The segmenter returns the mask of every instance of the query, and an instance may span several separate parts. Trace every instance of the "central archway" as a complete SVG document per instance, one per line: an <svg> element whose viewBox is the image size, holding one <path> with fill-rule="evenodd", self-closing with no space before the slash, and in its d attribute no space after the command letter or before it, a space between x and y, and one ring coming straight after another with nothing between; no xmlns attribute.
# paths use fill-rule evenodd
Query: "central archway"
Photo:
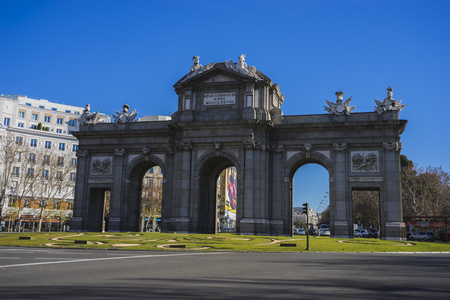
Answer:
<svg viewBox="0 0 450 300"><path fill-rule="evenodd" d="M192 206L193 210L190 216L199 216L196 218L192 218L192 231L200 233L206 233L210 234L217 233L217 211L218 207L217 198L217 185L218 179L224 170L233 167L236 169L236 178L238 178L239 171L239 167L233 157L224 153L218 155L215 153L204 157L200 166L197 178L198 190L198 196L196 197ZM239 206L241 206L241 202L236 199L237 205L236 212L236 230L238 230L239 222ZM235 183L237 198L240 194L238 190L240 185L239 180Z"/></svg>

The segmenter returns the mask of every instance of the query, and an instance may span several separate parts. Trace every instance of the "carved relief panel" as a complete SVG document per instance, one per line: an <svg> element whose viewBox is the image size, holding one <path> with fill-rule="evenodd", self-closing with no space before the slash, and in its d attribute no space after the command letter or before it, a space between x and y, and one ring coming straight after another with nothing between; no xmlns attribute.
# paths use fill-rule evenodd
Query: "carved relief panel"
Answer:
<svg viewBox="0 0 450 300"><path fill-rule="evenodd" d="M112 157L93 157L92 159L91 166L90 171L91 169L91 175L111 175L112 173Z"/></svg>
<svg viewBox="0 0 450 300"><path fill-rule="evenodd" d="M351 154L351 171L354 172L379 172L379 156L378 151L352 151Z"/></svg>

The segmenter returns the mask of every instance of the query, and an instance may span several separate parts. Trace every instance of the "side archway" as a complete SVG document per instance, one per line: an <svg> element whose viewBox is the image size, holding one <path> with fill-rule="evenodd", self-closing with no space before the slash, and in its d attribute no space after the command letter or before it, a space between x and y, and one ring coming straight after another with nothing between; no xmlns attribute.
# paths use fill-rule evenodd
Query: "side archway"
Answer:
<svg viewBox="0 0 450 300"><path fill-rule="evenodd" d="M157 166L161 168L162 174L166 175L166 166L162 160L155 156L150 155L148 156L140 156L132 160L127 166L125 180L125 191L121 205L124 223L127 231L139 231L140 227L141 204L142 198L142 189L144 176L148 170ZM164 218L166 191L165 193L166 187L164 183L163 185L161 217Z"/></svg>
<svg viewBox="0 0 450 300"><path fill-rule="evenodd" d="M289 216L293 218L288 222L289 226L288 230L292 235L292 225L294 222L294 177L301 167L308 165L314 165L323 167L326 171L328 178L328 182L327 182L329 194L329 209L330 215L328 220L332 224L333 215L334 199L332 191L333 189L332 183L333 181L333 169L332 164L329 158L323 154L315 151L307 153L303 152L298 153L290 158L287 165L285 177L287 179L286 185L289 192L288 203L285 203L283 206L289 208ZM310 222L316 217L315 215L311 216L310 214ZM310 202L310 199L303 201L306 202ZM312 222L315 223L318 219Z"/></svg>

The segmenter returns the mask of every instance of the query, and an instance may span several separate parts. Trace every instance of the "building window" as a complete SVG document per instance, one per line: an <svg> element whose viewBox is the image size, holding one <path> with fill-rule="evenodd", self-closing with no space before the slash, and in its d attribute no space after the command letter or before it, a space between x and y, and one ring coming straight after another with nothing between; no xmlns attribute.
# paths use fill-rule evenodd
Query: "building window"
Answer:
<svg viewBox="0 0 450 300"><path fill-rule="evenodd" d="M34 168L28 168L27 175L29 177L34 177Z"/></svg>
<svg viewBox="0 0 450 300"><path fill-rule="evenodd" d="M65 110L65 112L70 113L71 113L71 110Z"/></svg>
<svg viewBox="0 0 450 300"><path fill-rule="evenodd" d="M38 119L38 114L34 113L32 115L32 120L33 120L37 121Z"/></svg>
<svg viewBox="0 0 450 300"><path fill-rule="evenodd" d="M64 157L58 157L58 166L63 166L64 164Z"/></svg>
<svg viewBox="0 0 450 300"><path fill-rule="evenodd" d="M51 141L45 141L45 148L47 149L51 149L51 143L52 145Z"/></svg>
<svg viewBox="0 0 450 300"><path fill-rule="evenodd" d="M75 166L77 165L77 158L72 158L72 165Z"/></svg>
<svg viewBox="0 0 450 300"><path fill-rule="evenodd" d="M53 111L57 111L57 108L52 108Z"/></svg>
<svg viewBox="0 0 450 300"><path fill-rule="evenodd" d="M59 150L61 151L65 151L65 143L59 143Z"/></svg>
<svg viewBox="0 0 450 300"><path fill-rule="evenodd" d="M69 120L69 126L75 126L75 121L76 120L73 119Z"/></svg>
<svg viewBox="0 0 450 300"><path fill-rule="evenodd" d="M23 137L16 137L16 144L18 145L22 145L23 143Z"/></svg>
<svg viewBox="0 0 450 300"><path fill-rule="evenodd" d="M18 113L18 117L21 118L25 118L25 111L19 111Z"/></svg>
<svg viewBox="0 0 450 300"><path fill-rule="evenodd" d="M50 162L50 155L44 155L43 158L43 163L48 165Z"/></svg>
<svg viewBox="0 0 450 300"><path fill-rule="evenodd" d="M33 154L29 154L29 162L34 163L36 162L36 155L32 153Z"/></svg>
<svg viewBox="0 0 450 300"><path fill-rule="evenodd" d="M76 173L70 173L70 179L71 181L75 181L76 179Z"/></svg>
<svg viewBox="0 0 450 300"><path fill-rule="evenodd" d="M37 129L37 125L31 125L30 128L33 129Z"/></svg>
<svg viewBox="0 0 450 300"><path fill-rule="evenodd" d="M71 151L76 152L77 152L78 149L78 145L73 145L73 150Z"/></svg>
<svg viewBox="0 0 450 300"><path fill-rule="evenodd" d="M17 162L21 162L21 153L19 153L21 152L17 153Z"/></svg>
<svg viewBox="0 0 450 300"><path fill-rule="evenodd" d="M4 119L4 124L7 128L8 126L9 128L10 124L11 119L6 117Z"/></svg>
<svg viewBox="0 0 450 300"><path fill-rule="evenodd" d="M76 113L74 114L80 115L80 112L77 111L73 113Z"/></svg>
<svg viewBox="0 0 450 300"><path fill-rule="evenodd" d="M48 122L47 123L51 122L51 116L44 116L44 122Z"/></svg>
<svg viewBox="0 0 450 300"><path fill-rule="evenodd" d="M45 109L45 106L39 105L39 108Z"/></svg>
<svg viewBox="0 0 450 300"><path fill-rule="evenodd" d="M62 129L57 129L56 132L58 133L62 133Z"/></svg>
<svg viewBox="0 0 450 300"><path fill-rule="evenodd" d="M58 116L57 120L57 124L63 124L63 118L59 118Z"/></svg>
<svg viewBox="0 0 450 300"><path fill-rule="evenodd" d="M18 127L23 128L24 127L24 123L18 123Z"/></svg>
<svg viewBox="0 0 450 300"><path fill-rule="evenodd" d="M49 171L47 170L43 170L43 178L46 180L48 180Z"/></svg>
<svg viewBox="0 0 450 300"><path fill-rule="evenodd" d="M37 139L31 139L30 142L30 146L33 147L37 147Z"/></svg>
<svg viewBox="0 0 450 300"><path fill-rule="evenodd" d="M19 173L20 167L13 167L12 171L12 175L15 176L19 176Z"/></svg>
<svg viewBox="0 0 450 300"><path fill-rule="evenodd" d="M56 175L56 179L58 180L62 180L63 178L63 172L62 171L58 171Z"/></svg>

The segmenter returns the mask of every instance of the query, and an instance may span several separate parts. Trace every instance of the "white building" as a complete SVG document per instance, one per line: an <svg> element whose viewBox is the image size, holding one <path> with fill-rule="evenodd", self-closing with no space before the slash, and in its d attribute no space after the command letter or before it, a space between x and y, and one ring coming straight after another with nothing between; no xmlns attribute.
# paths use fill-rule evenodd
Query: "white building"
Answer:
<svg viewBox="0 0 450 300"><path fill-rule="evenodd" d="M34 99L23 96L0 95L0 122L4 126L0 126L0 137L3 141L0 147L5 147L5 140L7 135L12 135L15 140L16 146L22 146L27 149L27 157L20 157L20 152L12 169L13 175L6 181L4 175L0 180L2 188L0 196L2 201L2 215L5 215L9 202L7 198L12 194L21 195L21 188L17 178L26 171L28 176L36 176L33 165L23 166L23 159L34 160L45 159L50 154L58 156L58 165L69 163L75 166L77 162L76 155L78 147L78 140L70 133L78 130L79 125L77 120L83 112L84 107L61 104L42 99ZM61 191L55 197L56 202L63 197L65 201L73 201L73 193L68 194ZM68 175L71 181L75 182L76 167ZM110 117L103 114L100 119L105 122L110 122ZM4 173L5 163L0 163L0 174ZM24 198L31 197L31 192L26 192ZM43 176L50 171L42 169Z"/></svg>

